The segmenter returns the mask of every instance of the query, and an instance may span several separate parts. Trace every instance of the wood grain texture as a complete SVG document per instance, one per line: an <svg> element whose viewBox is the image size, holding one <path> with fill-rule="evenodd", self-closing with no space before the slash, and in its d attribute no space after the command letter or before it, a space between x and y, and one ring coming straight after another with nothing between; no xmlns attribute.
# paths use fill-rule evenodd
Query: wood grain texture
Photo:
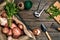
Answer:
<svg viewBox="0 0 60 40"><path fill-rule="evenodd" d="M54 16L54 18L60 25L60 15L56 15L58 16ZM60 9L60 2L58 1L56 1L53 5ZM49 9L52 7L48 8L48 10L47 10L50 15L52 16L52 14L53 13L49 12Z"/></svg>
<svg viewBox="0 0 60 40"><path fill-rule="evenodd" d="M46 14L45 10L41 15L40 18L38 18L34 17L33 13L35 9L36 10L37 9L38 1L39 0L31 0L33 3L33 5L31 9L29 10L24 10L19 12L20 15L23 19L27 25L30 25L28 26L32 29L36 28L40 28L41 23L45 24L47 28L47 30L50 35L52 39L53 40L60 40L60 35L59 37L60 33L60 32L59 32L56 30L52 28L51 29L51 24L54 23L58 25L60 28L60 25L53 19L49 19L51 20L47 19L49 15L50 14ZM45 3L45 1L49 2L48 3L47 7L46 5L46 10L50 5L50 4L54 3L56 0L41 0L41 4L39 9L41 9ZM38 36L36 36L37 40L48 40L44 32L41 31L41 34ZM25 0L23 0L23 1L24 1Z"/></svg>
<svg viewBox="0 0 60 40"><path fill-rule="evenodd" d="M47 15L44 11L41 15L40 18L38 18L34 17L33 13L35 9L36 11L38 4L38 0L31 0L33 3L33 5L31 9L29 10L24 10L19 12L20 15L23 19L27 25L30 25L28 26L32 29L36 28L40 28L41 23L45 24L47 28L47 30L50 35L52 39L53 40L60 40L60 32L59 32L56 30L52 28L51 29L51 24L54 23L58 25L60 28L60 26L54 19L50 19L50 20L46 18L50 15L48 13ZM48 8L50 4L51 4L55 1L57 0L55 0L41 0L41 4L39 9L43 8L42 7L45 3L45 1L49 2L48 3L48 5L46 7ZM36 38L38 40L48 40L44 32L41 31L41 33L38 37L37 35ZM15 0L16 5L17 4L21 1L26 1L24 0ZM1 34L0 33L0 35L1 35Z"/></svg>

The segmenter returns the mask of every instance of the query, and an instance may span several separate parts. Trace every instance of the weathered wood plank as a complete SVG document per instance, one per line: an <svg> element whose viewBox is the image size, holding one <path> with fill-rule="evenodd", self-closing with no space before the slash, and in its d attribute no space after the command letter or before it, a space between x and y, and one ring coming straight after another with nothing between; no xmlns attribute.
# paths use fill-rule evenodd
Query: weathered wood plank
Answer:
<svg viewBox="0 0 60 40"><path fill-rule="evenodd" d="M34 17L33 13L35 9L36 11L38 4L38 0L31 0L33 3L33 5L31 9L29 10L24 10L19 12L20 15L26 23L28 25L30 25L28 26L32 29L36 28L40 28L41 23L45 24L47 28L47 30L50 35L52 39L53 40L60 40L60 32L59 32L56 30L52 28L51 29L51 24L54 23L58 25L57 22L56 23L54 19L50 19L50 20L46 18L50 15L48 13L47 15L44 11L41 15L40 18L38 18ZM41 34L38 36L36 36L37 40L48 40L44 32L43 33L41 29ZM42 7L45 3L45 1L48 1L48 5L45 7L48 8L48 6L54 2L56 0L40 0L42 1L39 9L43 8ZM26 0L15 0L16 3L18 3L22 1L24 2ZM3 39L8 40L6 38ZM59 26L60 26L60 25L59 24ZM0 32L1 33L1 30ZM0 35L1 35L2 34L0 34Z"/></svg>
<svg viewBox="0 0 60 40"><path fill-rule="evenodd" d="M35 9L36 11L38 4L38 0L31 0L33 3L33 8L32 6L31 10L26 10L20 11L19 15L20 13L20 15L27 24L27 26L28 24L31 29L38 28L40 28L41 23L45 24L47 28L47 30L49 33L52 39L53 40L60 40L60 35L59 37L60 33L60 32L59 32L56 30L52 28L51 29L51 24L54 23L58 25L57 22L56 23L54 19L50 19L50 20L46 18L50 15L48 13L47 15L44 11L41 15L40 18L38 18L34 17L33 13ZM42 30L40 35L36 37L37 39L38 40L48 40L44 32L43 33ZM48 8L50 4L51 4L56 0L52 1L54 0L47 0L48 1L48 5L45 7ZM41 9L43 5L44 5L46 0L43 0L42 1L39 9ZM25 0L21 0L23 1ZM60 26L60 25L59 24L59 26Z"/></svg>
<svg viewBox="0 0 60 40"><path fill-rule="evenodd" d="M40 26L41 23L42 25L42 23L46 25L48 27L50 27L52 23L58 24L55 22L27 22L26 21L27 25L36 26Z"/></svg>
<svg viewBox="0 0 60 40"><path fill-rule="evenodd" d="M23 19L24 21L31 22L29 21L34 22L55 22L55 20L53 19L37 19L33 18L35 19Z"/></svg>
<svg viewBox="0 0 60 40"><path fill-rule="evenodd" d="M19 13L22 18L30 18L28 19L33 18L37 18L33 15L33 11L23 11ZM49 15L50 14L46 14L45 12L43 12L40 17L40 19L45 18L47 19ZM42 16L43 16L43 17L42 18Z"/></svg>

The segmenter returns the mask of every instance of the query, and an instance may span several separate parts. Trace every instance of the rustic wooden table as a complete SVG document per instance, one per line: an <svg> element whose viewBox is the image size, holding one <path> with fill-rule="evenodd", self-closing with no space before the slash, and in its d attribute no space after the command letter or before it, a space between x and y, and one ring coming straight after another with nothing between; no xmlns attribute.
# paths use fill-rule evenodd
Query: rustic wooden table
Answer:
<svg viewBox="0 0 60 40"><path fill-rule="evenodd" d="M34 11L32 10L36 10L38 5L38 0L31 0L33 3L33 5L31 9L29 10L24 10L19 12L21 13L19 13L21 17L22 17L26 24L30 26L31 29L36 28L40 28L41 23L45 24L47 28L47 30L49 33L52 39L53 40L60 40L60 32L59 32L56 30L52 28L50 28L52 23L54 23L58 25L59 26L60 26L54 19L50 19L50 20L46 18L50 15L48 13L47 15L44 11L41 15L40 18L38 18L34 17L33 13ZM38 36L36 36L37 40L48 40L44 32L41 31L41 34ZM48 2L48 5L45 7L47 7L55 1L55 0L41 0L41 4L39 9L41 9L43 5L44 5L46 1ZM24 0L17 0L14 2L18 3L20 1L26 1Z"/></svg>
<svg viewBox="0 0 60 40"><path fill-rule="evenodd" d="M45 24L47 28L47 30L49 32L50 36L51 36L52 40L60 40L60 32L57 31L58 31L52 28L50 28L52 23L54 23L58 25L57 22L54 19L51 19L50 20L46 18L49 16L49 14L47 14L44 12L41 14L40 18L36 18L36 17L35 18L33 14L34 11L31 10L36 10L38 5L38 0L31 0L33 2L33 5L32 8L30 10L23 10L23 11L20 11L20 15L23 19L25 21L26 24L30 26L30 28L34 29L33 28L40 28L40 25L41 23ZM40 10L42 7L46 3L46 1L48 2L48 5L46 6L47 9L50 4L52 4L53 2L57 0L41 0ZM37 40L48 40L44 32L44 33L41 31L41 34L35 38L37 38ZM24 0L21 1L24 1ZM17 0L18 1L18 0ZM18 2L17 2L18 3ZM59 25L60 26L60 25Z"/></svg>

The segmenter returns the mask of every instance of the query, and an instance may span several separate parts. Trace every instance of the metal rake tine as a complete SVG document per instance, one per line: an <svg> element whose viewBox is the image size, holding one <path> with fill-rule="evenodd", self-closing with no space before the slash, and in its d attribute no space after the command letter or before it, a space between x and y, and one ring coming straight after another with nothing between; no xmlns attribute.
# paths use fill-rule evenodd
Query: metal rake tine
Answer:
<svg viewBox="0 0 60 40"><path fill-rule="evenodd" d="M42 9L38 11L40 11L44 9L46 8L44 7L48 4L46 3L45 3L42 8Z"/></svg>
<svg viewBox="0 0 60 40"><path fill-rule="evenodd" d="M38 10L40 11L39 16L40 16L45 9L45 7L47 4L47 3L43 6L42 10Z"/></svg>
<svg viewBox="0 0 60 40"><path fill-rule="evenodd" d="M37 12L39 9L41 0L39 0L39 5L38 3Z"/></svg>

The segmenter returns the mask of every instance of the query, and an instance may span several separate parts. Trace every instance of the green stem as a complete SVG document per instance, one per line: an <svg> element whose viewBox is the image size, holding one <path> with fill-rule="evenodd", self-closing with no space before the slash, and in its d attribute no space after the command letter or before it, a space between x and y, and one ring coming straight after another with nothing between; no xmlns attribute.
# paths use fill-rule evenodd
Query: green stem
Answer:
<svg viewBox="0 0 60 40"><path fill-rule="evenodd" d="M11 27L12 23L12 17L9 17L8 20L8 26Z"/></svg>

